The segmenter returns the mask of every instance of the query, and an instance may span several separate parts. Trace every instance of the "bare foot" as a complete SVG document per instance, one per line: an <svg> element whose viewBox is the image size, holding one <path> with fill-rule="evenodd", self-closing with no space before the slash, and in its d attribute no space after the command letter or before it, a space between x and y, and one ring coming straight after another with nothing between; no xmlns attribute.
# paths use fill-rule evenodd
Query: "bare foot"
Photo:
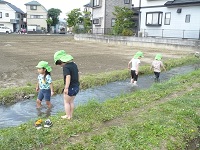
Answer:
<svg viewBox="0 0 200 150"><path fill-rule="evenodd" d="M67 116L67 115L61 116L62 119L66 119L70 120L72 118Z"/></svg>

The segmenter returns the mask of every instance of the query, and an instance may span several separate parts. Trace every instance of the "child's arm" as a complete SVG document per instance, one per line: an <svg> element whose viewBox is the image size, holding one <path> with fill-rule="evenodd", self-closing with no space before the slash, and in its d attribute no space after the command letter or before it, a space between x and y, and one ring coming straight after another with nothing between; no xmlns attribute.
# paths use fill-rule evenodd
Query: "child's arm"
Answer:
<svg viewBox="0 0 200 150"><path fill-rule="evenodd" d="M66 76L66 81L65 85L64 94L68 94L68 89L70 84L71 76L69 75Z"/></svg>
<svg viewBox="0 0 200 150"><path fill-rule="evenodd" d="M51 81L50 86L51 92L51 96L54 95L53 84Z"/></svg>
<svg viewBox="0 0 200 150"><path fill-rule="evenodd" d="M39 83L37 81L36 88L37 93L39 90Z"/></svg>
<svg viewBox="0 0 200 150"><path fill-rule="evenodd" d="M163 68L166 72L166 69L163 64Z"/></svg>
<svg viewBox="0 0 200 150"><path fill-rule="evenodd" d="M130 69L130 65L132 61L131 59L128 64L128 69Z"/></svg>
<svg viewBox="0 0 200 150"><path fill-rule="evenodd" d="M136 66L136 69L135 72L137 76L139 72L139 62Z"/></svg>
<svg viewBox="0 0 200 150"><path fill-rule="evenodd" d="M165 69L164 65L162 61L161 64L162 68L166 71L166 67Z"/></svg>
<svg viewBox="0 0 200 150"><path fill-rule="evenodd" d="M152 70L153 69L153 65L151 63L150 70Z"/></svg>

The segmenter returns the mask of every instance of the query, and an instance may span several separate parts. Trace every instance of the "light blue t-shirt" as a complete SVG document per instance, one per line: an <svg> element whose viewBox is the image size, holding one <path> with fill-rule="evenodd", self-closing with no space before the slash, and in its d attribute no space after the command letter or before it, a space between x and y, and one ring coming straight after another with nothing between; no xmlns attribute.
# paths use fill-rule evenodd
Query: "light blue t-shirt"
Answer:
<svg viewBox="0 0 200 150"><path fill-rule="evenodd" d="M50 89L50 85L52 82L51 76L50 75L46 75L46 78L44 82L44 75L40 74L39 76L38 74L38 78L39 88L42 89Z"/></svg>

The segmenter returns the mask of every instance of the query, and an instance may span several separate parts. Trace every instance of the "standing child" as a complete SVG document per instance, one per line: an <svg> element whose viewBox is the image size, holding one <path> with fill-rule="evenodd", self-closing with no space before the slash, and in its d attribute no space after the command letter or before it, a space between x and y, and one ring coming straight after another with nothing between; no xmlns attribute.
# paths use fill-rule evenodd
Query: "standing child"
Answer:
<svg viewBox="0 0 200 150"><path fill-rule="evenodd" d="M66 119L71 119L73 115L74 107L74 101L75 97L79 91L79 78L78 69L77 65L73 62L73 58L71 55L65 54L67 53L63 50L59 50L61 51L57 51L54 55L54 60L55 64L60 66L63 68L64 84L63 95L64 93L64 106L66 115L62 116L61 117L61 118Z"/></svg>
<svg viewBox="0 0 200 150"><path fill-rule="evenodd" d="M166 70L161 60L162 59L162 55L160 54L158 54L155 56L155 60L152 62L150 70L151 69L152 70L153 69L155 76L155 82L159 82L159 78L161 70L161 66L166 72Z"/></svg>
<svg viewBox="0 0 200 150"><path fill-rule="evenodd" d="M144 58L143 53L144 52L138 51L134 56L129 62L128 65L128 69L132 69L131 70L131 84L135 85L136 87L137 85L137 84L139 69L140 60L143 56ZM132 68L130 68L130 64L132 64L131 67Z"/></svg>
<svg viewBox="0 0 200 150"><path fill-rule="evenodd" d="M49 67L48 62L44 61L40 61L36 67L38 71L39 75L38 76L38 82L36 87L36 91L40 93L38 93L37 103L36 101L37 105L37 108L40 108L41 107L41 103L44 98L46 102L46 106L47 105L49 109L50 107L51 109L52 105L50 101L51 96L54 94L53 89L52 79L51 78L50 73L52 70L50 66Z"/></svg>

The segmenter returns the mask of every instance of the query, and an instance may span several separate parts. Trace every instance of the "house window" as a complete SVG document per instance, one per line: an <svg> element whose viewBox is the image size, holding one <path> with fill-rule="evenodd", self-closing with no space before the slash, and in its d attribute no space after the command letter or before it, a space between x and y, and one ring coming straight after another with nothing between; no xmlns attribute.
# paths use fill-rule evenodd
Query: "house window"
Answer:
<svg viewBox="0 0 200 150"><path fill-rule="evenodd" d="M35 19L41 19L45 17L42 15L30 15L30 18Z"/></svg>
<svg viewBox="0 0 200 150"><path fill-rule="evenodd" d="M191 15L186 15L185 19L185 23L190 23L190 19Z"/></svg>
<svg viewBox="0 0 200 150"><path fill-rule="evenodd" d="M130 4L130 0L124 0L124 4Z"/></svg>
<svg viewBox="0 0 200 150"><path fill-rule="evenodd" d="M37 6L33 5L29 7L31 8L29 9L33 10L37 10Z"/></svg>
<svg viewBox="0 0 200 150"><path fill-rule="evenodd" d="M100 6L100 0L93 0L93 6L95 7Z"/></svg>
<svg viewBox="0 0 200 150"><path fill-rule="evenodd" d="M0 18L2 18L2 12L0 12Z"/></svg>
<svg viewBox="0 0 200 150"><path fill-rule="evenodd" d="M98 25L100 25L100 19L93 19L93 24Z"/></svg>
<svg viewBox="0 0 200 150"><path fill-rule="evenodd" d="M9 13L5 13L5 17L9 17Z"/></svg>
<svg viewBox="0 0 200 150"><path fill-rule="evenodd" d="M166 25L170 25L171 15L171 14L172 13L168 12L166 13L165 14L165 19L164 24Z"/></svg>
<svg viewBox="0 0 200 150"><path fill-rule="evenodd" d="M162 14L164 13L160 12L149 12L147 13L146 14L146 25L149 26L161 26L162 24Z"/></svg>
<svg viewBox="0 0 200 150"><path fill-rule="evenodd" d="M20 14L17 14L17 18L20 18Z"/></svg>
<svg viewBox="0 0 200 150"><path fill-rule="evenodd" d="M113 27L115 25L116 19L112 18L111 21L111 26Z"/></svg>

